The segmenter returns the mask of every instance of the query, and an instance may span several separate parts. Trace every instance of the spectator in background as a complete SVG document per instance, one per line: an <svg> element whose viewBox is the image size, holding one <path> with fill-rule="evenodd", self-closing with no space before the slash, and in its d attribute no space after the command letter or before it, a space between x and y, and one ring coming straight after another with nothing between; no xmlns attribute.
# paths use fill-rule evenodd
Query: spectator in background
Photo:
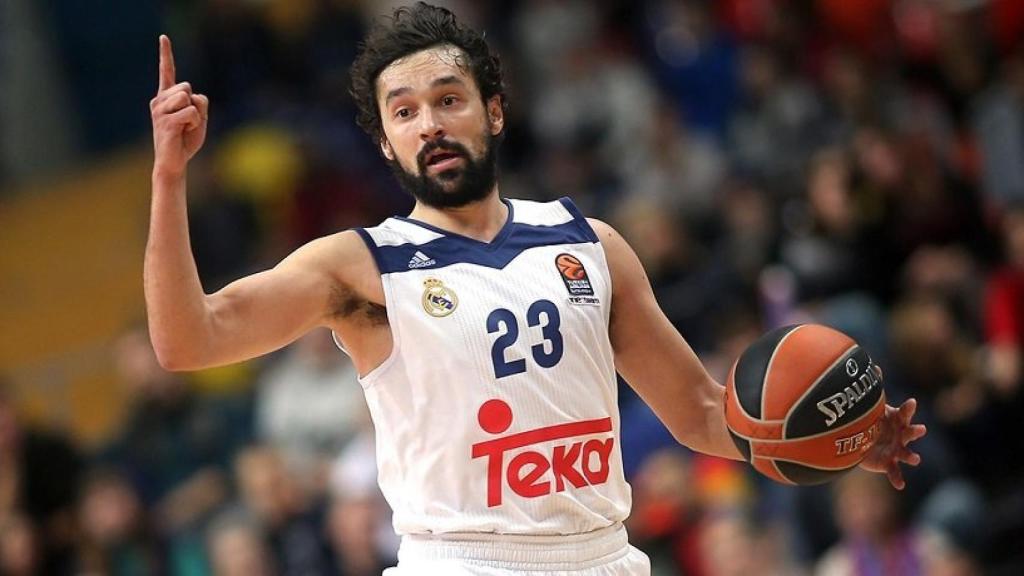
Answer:
<svg viewBox="0 0 1024 576"><path fill-rule="evenodd" d="M856 468L833 483L833 511L841 533L841 541L830 549L818 563L815 570L816 576L850 576L887 575L916 576L924 574L924 563L922 544L919 534L909 527L896 492L884 480Z"/></svg>
<svg viewBox="0 0 1024 576"><path fill-rule="evenodd" d="M935 144L920 134L899 134L874 128L865 128L858 131L852 143L856 168L863 179L858 191L867 214L879 223L884 247L878 254L882 259L881 271L888 277L897 278L896 272L920 247L961 245L977 256L991 255L992 243L983 216L980 198L976 191L944 164ZM889 285L888 296L894 292Z"/></svg>
<svg viewBox="0 0 1024 576"><path fill-rule="evenodd" d="M768 542L775 534L775 529L764 529L757 537L745 517L750 501L750 489L741 467L734 463L673 447L658 450L647 457L632 481L634 488L634 511L628 522L631 535L651 557L653 575L722 576L749 574L784 574L784 570L773 572L774 567L784 563L785 553L769 554Z"/></svg>
<svg viewBox="0 0 1024 576"><path fill-rule="evenodd" d="M980 376L975 365L975 352L969 339L963 336L964 329L957 323L944 299L925 293L908 295L895 307L891 315L891 333L894 353L894 371L907 389L916 392L924 407L948 427L955 427L976 420L987 402Z"/></svg>
<svg viewBox="0 0 1024 576"><path fill-rule="evenodd" d="M283 356L260 376L257 403L257 430L261 439L275 448L284 460L291 475L303 483L303 488L311 495L322 495L325 490L329 465L345 443L354 436L366 407L356 370L346 354L338 349L329 330L321 329L310 332L285 351Z"/></svg>
<svg viewBox="0 0 1024 576"><path fill-rule="evenodd" d="M728 182L719 192L717 199L722 229L715 246L715 258L723 260L738 279L741 300L745 300L748 308L753 308L760 273L772 260L777 252L778 234L775 210L764 187L753 181L736 178ZM731 313L727 312L723 316L730 319Z"/></svg>
<svg viewBox="0 0 1024 576"><path fill-rule="evenodd" d="M661 97L650 106L646 130L630 134L634 143L627 147L633 154L612 160L621 167L624 179L624 189L629 191L620 204L641 203L655 205L664 210L686 214L689 221L704 225L713 219L716 197L727 169L726 158L716 142L708 137L690 133L674 108Z"/></svg>
<svg viewBox="0 0 1024 576"><path fill-rule="evenodd" d="M628 204L615 218L617 226L632 244L650 279L653 291L670 322L682 333L696 350L703 349L702 342L707 342L699 336L707 330L708 305L715 294L697 277L704 268L706 256L701 245L694 237L692 227L674 212L662 209L656 203L636 201Z"/></svg>
<svg viewBox="0 0 1024 576"><path fill-rule="evenodd" d="M638 200L625 206L616 216L615 220L624 237L632 243L649 277L653 291L669 321L684 335L692 348L699 353L707 351L713 343L715 317L748 300L737 272L729 261L710 257L692 224L673 211L660 208L655 204Z"/></svg>
<svg viewBox="0 0 1024 576"><path fill-rule="evenodd" d="M1005 254L1004 264L990 275L985 300L985 337L989 354L989 376L997 394L1004 398L1018 397L1024 380L1024 202L1010 208L1003 217L1002 226L1003 249Z"/></svg>
<svg viewBox="0 0 1024 576"><path fill-rule="evenodd" d="M377 483L378 470L376 465L375 438L371 420L367 411L361 419L358 433L342 450L332 464L330 479L331 498L326 526L326 537L330 546L334 570L342 576L380 575L383 569L396 563L399 540L392 527L390 510Z"/></svg>
<svg viewBox="0 0 1024 576"><path fill-rule="evenodd" d="M692 457L675 448L666 448L652 454L645 459L640 469L632 479L634 509L627 522L631 537L651 558L652 576L675 574L684 574L688 576L704 576L704 563L699 544L700 525L706 513L698 498L692 471Z"/></svg>
<svg viewBox="0 0 1024 576"><path fill-rule="evenodd" d="M924 573L930 576L979 576L983 574L976 559L957 546L954 542L940 534L926 534L923 539Z"/></svg>
<svg viewBox="0 0 1024 576"><path fill-rule="evenodd" d="M0 514L0 574L7 576L33 576L45 572L43 559L40 549L42 544L28 519L21 515L12 513Z"/></svg>
<svg viewBox="0 0 1024 576"><path fill-rule="evenodd" d="M99 460L124 473L138 493L144 506L152 510L163 534L172 535L201 529L201 524L227 496L229 485L225 471L231 455L248 435L246 416L237 406L198 395L180 375L169 373L160 368L145 331L136 328L121 336L115 347L116 363L122 378L130 387L134 397L132 407L120 433L99 455Z"/></svg>
<svg viewBox="0 0 1024 576"><path fill-rule="evenodd" d="M752 527L739 513L714 515L707 519L701 527L699 542L702 560L702 575L707 576L742 576L755 573L767 576L771 573L768 566L758 565L755 555L755 539Z"/></svg>
<svg viewBox="0 0 1024 576"><path fill-rule="evenodd" d="M862 56L856 52L840 46L827 50L823 56L821 91L824 100L821 127L823 131L822 145L836 146L850 141L863 126L884 125L889 117L887 106L892 100L893 87L879 80L873 73L879 71L870 68Z"/></svg>
<svg viewBox="0 0 1024 576"><path fill-rule="evenodd" d="M374 494L369 493L362 496L354 494L338 495L330 502L326 530L326 538L333 552L334 573L343 576L377 576L394 563L394 559L382 553L377 539L382 528L391 529L383 525L387 517L382 501Z"/></svg>
<svg viewBox="0 0 1024 576"><path fill-rule="evenodd" d="M746 576L755 574L759 576L799 576L806 572L792 562L784 546L784 540L779 526L766 526L756 527L748 517L739 511L726 513L720 512L709 517L702 525L699 542L702 558L704 562L702 574L706 576Z"/></svg>
<svg viewBox="0 0 1024 576"><path fill-rule="evenodd" d="M677 2L651 2L647 23L651 29L646 30L654 75L694 132L708 135L719 141L724 140L730 118L737 100L739 73L739 57L736 43L715 18L714 4L699 0L686 0Z"/></svg>
<svg viewBox="0 0 1024 576"><path fill-rule="evenodd" d="M111 470L98 469L89 473L84 485L79 506L79 521L81 528L81 539L76 566L77 573L117 576L159 575L170 573L161 543L154 533L137 494L125 478Z"/></svg>
<svg viewBox="0 0 1024 576"><path fill-rule="evenodd" d="M780 247L782 261L795 275L800 301L826 300L841 294L855 292L878 293L877 283L885 280L874 257L881 252L876 232L864 218L851 187L851 165L843 149L827 148L816 153L808 167L804 209L807 213L798 219L792 219L788 235Z"/></svg>
<svg viewBox="0 0 1024 576"><path fill-rule="evenodd" d="M737 170L774 183L780 193L799 189L806 161L825 138L820 124L823 111L817 95L807 81L789 73L784 59L769 45L752 45L744 48L741 55L740 76L742 84L742 100L730 120L727 149Z"/></svg>
<svg viewBox="0 0 1024 576"><path fill-rule="evenodd" d="M1024 202L1024 144L1024 45L1021 45L1003 64L999 81L977 96L972 104L972 129L977 138L982 160L982 184L988 199L1001 207Z"/></svg>
<svg viewBox="0 0 1024 576"><path fill-rule="evenodd" d="M974 485L962 480L955 479L944 482L931 492L915 518L916 524L922 529L925 564L925 573L931 576L973 576L981 574L979 559L991 534L989 518L985 512L985 503L981 493Z"/></svg>
<svg viewBox="0 0 1024 576"><path fill-rule="evenodd" d="M264 535L257 522L247 514L236 511L223 513L211 523L206 540L210 569L213 576L272 576L278 573L274 568L274 562L265 542Z"/></svg>
<svg viewBox="0 0 1024 576"><path fill-rule="evenodd" d="M71 570L76 527L74 506L82 463L79 453L69 440L59 433L32 428L20 421L6 382L0 380L0 522L8 522L3 544L12 562L21 565L31 565L43 573L64 573ZM38 551L38 556L30 556L31 549Z"/></svg>
<svg viewBox="0 0 1024 576"><path fill-rule="evenodd" d="M235 459L234 474L239 496L236 508L242 512L250 515L263 535L274 567L283 574L318 574L327 572L327 564L325 546L322 540L321 521L318 508L313 507L299 487L296 479L289 474L279 453L274 449L263 446L254 446L242 450Z"/></svg>
<svg viewBox="0 0 1024 576"><path fill-rule="evenodd" d="M1024 204L1013 205L1005 214L1002 223L1004 262L989 278L984 302L985 322L986 378L992 400L994 427L988 434L979 438L983 445L979 457L992 472L992 480L989 484L993 511L991 519L992 555L1011 566L1024 566L1024 555L1019 547L1024 538L1024 486L1020 480L1024 471L1024 437L1019 428L1024 402L1024 296Z"/></svg>
<svg viewBox="0 0 1024 576"><path fill-rule="evenodd" d="M529 197L537 197L537 189L548 198L572 193L584 207L603 210L615 204L623 189L622 182L627 168L647 155L646 139L651 130L650 110L656 108L656 94L652 81L633 56L629 45L613 26L605 27L604 15L594 3L573 0L559 3L527 2L513 22L514 39L522 59L523 83L529 90L522 96L531 103L525 108L528 126L537 138L537 164L530 164L531 190L524 190Z"/></svg>

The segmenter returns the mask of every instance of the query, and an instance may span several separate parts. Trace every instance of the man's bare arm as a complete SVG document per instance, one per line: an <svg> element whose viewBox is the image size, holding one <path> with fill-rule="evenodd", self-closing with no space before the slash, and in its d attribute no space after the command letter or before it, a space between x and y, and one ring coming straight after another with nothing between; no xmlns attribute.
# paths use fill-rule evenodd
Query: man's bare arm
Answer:
<svg viewBox="0 0 1024 576"><path fill-rule="evenodd" d="M189 83L176 83L173 55L169 38L160 37L159 91L151 103L155 150L150 228L145 257L144 284L151 339L161 364L167 369L188 370L240 361L282 347L315 326L325 324L330 319L334 294L346 277L359 278L366 276L357 272L371 260L367 249L353 231L317 240L301 248L272 269L238 280L212 295L206 295L200 283L189 240L186 203L186 165L204 143L209 102L202 95L193 94ZM357 287L348 292L354 294L365 292Z"/></svg>
<svg viewBox="0 0 1024 576"><path fill-rule="evenodd" d="M183 176L175 179L155 173L149 237L145 253L144 284L151 341L161 365L169 370L193 370L245 360L282 347L316 326L327 324L338 307L337 294L345 278L358 278L360 269L372 269L371 255L355 232L345 232L316 240L300 248L273 268L235 281L213 294L207 295L202 288L190 246ZM357 286L351 289L348 299L366 291Z"/></svg>
<svg viewBox="0 0 1024 576"><path fill-rule="evenodd" d="M701 452L738 460L743 459L729 436L724 415L724 388L712 379L694 353L660 310L641 264L632 249L611 227L601 221L591 220L591 224L602 241L612 275L613 301L610 333L618 370L658 416L679 442ZM904 485L900 464L918 465L921 457L908 446L926 434L925 426L913 422L917 402L910 398L898 408L887 405L880 423L880 432L872 449L861 463L861 467L874 472L885 473L894 487L901 490Z"/></svg>
<svg viewBox="0 0 1024 576"><path fill-rule="evenodd" d="M642 265L632 249L620 235L604 222L589 219L602 243L611 273L613 293L610 334L618 371L655 413L679 442L697 451L738 460L743 459L728 434L724 416L724 388L709 375L696 355L660 309Z"/></svg>
<svg viewBox="0 0 1024 576"><path fill-rule="evenodd" d="M170 370L193 370L245 360L283 347L314 327L329 324L339 306L337 297L346 268L355 268L365 258L359 253L368 251L353 231L313 241L299 249L273 268L235 281L214 294L206 295L200 286L193 259L187 251L187 234L161 234L158 217L154 217L146 257L146 297L151 339L161 365Z"/></svg>

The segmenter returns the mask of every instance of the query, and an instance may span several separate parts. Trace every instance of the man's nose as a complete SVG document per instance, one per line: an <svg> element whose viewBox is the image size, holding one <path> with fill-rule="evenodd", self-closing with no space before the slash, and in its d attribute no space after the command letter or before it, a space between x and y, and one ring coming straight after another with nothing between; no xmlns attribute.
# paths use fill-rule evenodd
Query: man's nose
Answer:
<svg viewBox="0 0 1024 576"><path fill-rule="evenodd" d="M445 135L444 130L437 117L430 108L424 108L420 113L420 131L421 139L425 141L429 141L437 139Z"/></svg>

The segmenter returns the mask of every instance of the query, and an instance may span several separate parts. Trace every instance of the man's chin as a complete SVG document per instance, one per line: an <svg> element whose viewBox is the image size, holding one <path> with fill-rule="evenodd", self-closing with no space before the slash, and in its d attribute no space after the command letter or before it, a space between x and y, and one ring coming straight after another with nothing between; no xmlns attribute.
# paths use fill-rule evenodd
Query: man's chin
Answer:
<svg viewBox="0 0 1024 576"><path fill-rule="evenodd" d="M440 172L430 178L439 186L447 192L454 190L459 184L464 174L464 170L460 168L453 168Z"/></svg>

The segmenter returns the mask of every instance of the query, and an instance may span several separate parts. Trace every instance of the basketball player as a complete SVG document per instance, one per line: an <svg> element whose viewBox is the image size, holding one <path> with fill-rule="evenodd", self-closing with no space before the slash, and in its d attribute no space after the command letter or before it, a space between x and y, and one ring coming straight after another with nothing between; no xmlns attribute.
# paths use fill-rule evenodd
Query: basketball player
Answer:
<svg viewBox="0 0 1024 576"><path fill-rule="evenodd" d="M569 199L543 203L506 199L500 195L495 166L497 147L505 128L505 98L499 62L479 34L460 25L449 11L422 4L398 10L370 33L352 71L360 122L416 202L410 216L390 218L374 228L345 231L312 241L271 269L243 278L210 295L204 294L190 249L186 215L185 167L204 142L210 103L187 83L176 83L170 40L160 38L159 91L151 103L155 148L151 225L145 263L145 288L152 340L162 365L173 370L192 370L245 360L282 347L317 326L327 326L356 365L375 424L380 485L394 511L394 528L403 536L398 565L388 576L435 574L506 575L510 574L649 575L647 556L629 545L622 523L630 511L630 490L622 475L615 373L620 372L683 445L702 452L740 460L723 419L723 392L658 307L640 263L629 245L608 224L583 217ZM898 409L887 407L882 436L863 466L887 474L897 488L904 484L897 464L919 462L907 443L925 434L922 426L910 424L916 406L912 400Z"/></svg>

